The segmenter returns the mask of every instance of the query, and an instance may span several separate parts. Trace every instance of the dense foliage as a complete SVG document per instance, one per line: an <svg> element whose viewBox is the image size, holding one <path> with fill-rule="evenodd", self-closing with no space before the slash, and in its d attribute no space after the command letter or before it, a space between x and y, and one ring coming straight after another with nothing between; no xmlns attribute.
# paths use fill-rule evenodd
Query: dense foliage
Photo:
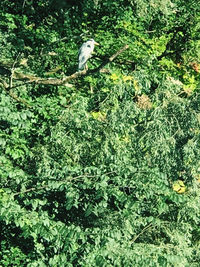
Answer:
<svg viewBox="0 0 200 267"><path fill-rule="evenodd" d="M168 0L104 0L71 1L64 0L14 1L2 0L0 10L0 150L0 222L1 237L0 266L107 266L121 266L150 267L159 266L194 267L199 266L200 230L200 112L199 74L200 68L200 7L197 0ZM90 70L97 67L127 44L128 48L100 71L90 72L70 81L70 85L43 85L23 80L22 73L43 78L61 78L77 71L77 55L81 42L93 37L99 44L88 64ZM17 80L15 73L22 74Z"/></svg>

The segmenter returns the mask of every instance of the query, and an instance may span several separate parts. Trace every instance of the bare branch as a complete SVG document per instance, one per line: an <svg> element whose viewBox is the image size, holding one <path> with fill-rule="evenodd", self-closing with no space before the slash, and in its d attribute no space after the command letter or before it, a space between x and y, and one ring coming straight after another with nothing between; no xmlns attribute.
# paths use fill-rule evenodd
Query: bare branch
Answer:
<svg viewBox="0 0 200 267"><path fill-rule="evenodd" d="M13 77L14 79L19 80L26 80L28 84L29 83L43 84L50 85L58 85L58 86L62 85L70 87L74 86L70 84L69 85L68 81L74 79L78 78L78 77L86 74L86 71L82 71L80 72L76 72L73 74L69 76L65 76L59 79L57 78L43 78L35 76L29 75L30 74L25 74L17 72L14 72Z"/></svg>
<svg viewBox="0 0 200 267"><path fill-rule="evenodd" d="M76 181L82 181L82 179L87 178L96 178L100 175L90 175L86 173L87 174L77 176L75 177L69 177L60 181L58 181L59 185L60 186L69 182L71 182L75 180ZM34 191L39 191L45 189L50 189L51 187L51 185L49 184L44 185L39 187L34 187L18 192L14 193L13 196L17 196L18 195L23 194ZM106 175L113 174L114 172L112 171L110 172L108 172L103 175Z"/></svg>
<svg viewBox="0 0 200 267"><path fill-rule="evenodd" d="M152 227L153 227L152 223L151 223L147 225L140 233L135 236L134 237L131 241L131 243L134 243L139 237L140 236L145 232L151 228Z"/></svg>
<svg viewBox="0 0 200 267"><path fill-rule="evenodd" d="M25 6L26 0L23 1L22 10L23 10Z"/></svg>
<svg viewBox="0 0 200 267"><path fill-rule="evenodd" d="M62 86L73 87L73 85L69 83L69 81L77 79L79 77L92 74L93 73L100 71L100 72L104 72L106 71L102 68L106 65L111 62L122 53L127 49L130 47L127 44L117 51L117 52L107 59L104 60L100 65L100 66L92 70L85 70L73 73L73 74L69 76L65 76L59 79L57 78L45 78L34 76L35 75L26 74L15 71L15 66L20 55L20 52L17 56L11 68L11 73L9 81L9 87L6 82L1 79L0 78L0 82L5 90L8 91L10 96L17 101L22 103L28 107L31 108L31 106L24 100L20 98L15 94L13 93L12 89L19 87L23 85L33 83L37 84L52 85ZM21 81L25 81L24 83L16 85L13 86L13 79Z"/></svg>
<svg viewBox="0 0 200 267"><path fill-rule="evenodd" d="M21 80L25 80L29 83L43 84L48 85L58 85L58 86L62 85L70 87L74 86L70 84L69 85L68 81L73 80L81 76L95 72L100 71L104 66L110 62L111 62L122 53L127 49L130 47L127 45L126 45L123 47L110 57L103 62L100 66L93 70L89 71L84 70L82 71L73 73L72 75L63 77L59 79L57 78L43 78L26 74L21 73L17 72L14 72L12 76L14 78L12 79Z"/></svg>
<svg viewBox="0 0 200 267"><path fill-rule="evenodd" d="M20 98L15 94L13 92L10 88L8 84L2 79L0 77L0 85L10 96L12 98L18 102L19 102L25 105L26 107L31 108L32 108L24 99Z"/></svg>
<svg viewBox="0 0 200 267"><path fill-rule="evenodd" d="M22 53L18 53L14 62L13 63L12 67L11 68L11 73L9 81L9 87L12 88L12 84L13 76L15 68L15 66L17 62L18 58L21 54Z"/></svg>
<svg viewBox="0 0 200 267"><path fill-rule="evenodd" d="M27 103L24 99L20 98L14 93L13 92L11 89L9 92L9 94L12 98L18 102L19 102L25 105L26 107L31 108L33 107Z"/></svg>
<svg viewBox="0 0 200 267"><path fill-rule="evenodd" d="M9 86L4 80L0 78L0 83L3 88L3 89L7 91Z"/></svg>
<svg viewBox="0 0 200 267"><path fill-rule="evenodd" d="M129 48L129 45L125 44L127 45L124 46L120 49L114 54L110 57L104 61L103 61L101 65L95 69L88 72L93 73L99 71L103 68L104 68L104 66L111 62L122 53Z"/></svg>
<svg viewBox="0 0 200 267"><path fill-rule="evenodd" d="M109 58L109 62L111 62L120 54L129 48L129 47L127 44L119 50L113 55Z"/></svg>

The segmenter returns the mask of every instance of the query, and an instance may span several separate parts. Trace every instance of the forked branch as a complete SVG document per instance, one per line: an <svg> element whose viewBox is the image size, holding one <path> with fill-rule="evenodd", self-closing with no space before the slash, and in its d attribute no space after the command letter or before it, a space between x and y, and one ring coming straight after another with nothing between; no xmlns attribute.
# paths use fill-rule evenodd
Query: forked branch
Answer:
<svg viewBox="0 0 200 267"><path fill-rule="evenodd" d="M17 61L19 54L17 57L11 68L11 72L9 80L9 85L2 79L0 77L0 85L4 90L8 92L11 97L15 100L21 103L30 108L32 107L24 100L18 97L13 91L13 89L21 86L24 85L32 83L39 84L48 85L65 86L70 87L74 86L68 82L74 80L79 77L91 74L102 70L104 66L111 62L122 53L130 47L127 45L125 45L109 58L104 60L100 65L100 66L92 70L85 70L73 73L73 74L69 76L65 76L61 78L46 78L38 77L33 75L21 73L17 71L15 71L15 65ZM13 80L23 81L23 83L13 85Z"/></svg>
<svg viewBox="0 0 200 267"><path fill-rule="evenodd" d="M125 45L114 54L110 57L102 62L99 67L96 68L92 70L87 70L89 71L84 70L79 72L76 72L69 76L65 76L61 78L44 78L22 73L16 71L12 74L12 78L16 80L25 81L25 83L45 84L46 85L55 85L59 86L63 85L68 87L72 87L72 85L68 83L69 81L74 80L81 76L85 76L85 75L100 71L104 66L111 62L122 53L130 47L127 45ZM19 86L21 85L16 85L18 86L13 86L13 88Z"/></svg>

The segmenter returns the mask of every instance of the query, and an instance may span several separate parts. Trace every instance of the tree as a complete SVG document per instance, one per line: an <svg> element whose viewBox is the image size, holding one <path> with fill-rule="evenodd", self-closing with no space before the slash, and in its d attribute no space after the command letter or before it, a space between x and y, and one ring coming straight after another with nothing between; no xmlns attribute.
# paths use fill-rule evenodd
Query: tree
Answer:
<svg viewBox="0 0 200 267"><path fill-rule="evenodd" d="M0 162L0 196L1 240L0 265L5 266L170 266L199 266L199 182L200 178L199 127L200 120L199 113L199 28L200 22L199 5L194 1L171 0L135 1L95 1L18 1L12 2L5 0L1 2L0 17L0 45L1 49L0 68L0 143L1 147ZM81 43L91 37L100 43L89 63L89 70L77 73L77 54Z"/></svg>

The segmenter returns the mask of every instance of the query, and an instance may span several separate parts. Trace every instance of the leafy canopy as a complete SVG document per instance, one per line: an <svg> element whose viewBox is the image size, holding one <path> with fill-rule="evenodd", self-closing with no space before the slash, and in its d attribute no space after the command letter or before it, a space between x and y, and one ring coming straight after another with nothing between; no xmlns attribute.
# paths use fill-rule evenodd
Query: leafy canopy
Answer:
<svg viewBox="0 0 200 267"><path fill-rule="evenodd" d="M195 1L171 0L155 0L147 1L135 0L43 1L14 1L2 0L0 10L0 148L0 221L1 237L0 265L7 266L145 266L199 266L199 259L200 234L199 230L200 194L199 184L200 178L200 132L199 128L200 116L199 71L200 67L199 40L200 16L199 4ZM101 44L88 62L89 72L70 81L70 85L51 85L39 84L38 79L33 82L34 76L43 79L55 78L60 79L76 72L78 50L82 42L92 37ZM100 72L94 70L125 45L130 47L117 56L113 62L108 62Z"/></svg>

